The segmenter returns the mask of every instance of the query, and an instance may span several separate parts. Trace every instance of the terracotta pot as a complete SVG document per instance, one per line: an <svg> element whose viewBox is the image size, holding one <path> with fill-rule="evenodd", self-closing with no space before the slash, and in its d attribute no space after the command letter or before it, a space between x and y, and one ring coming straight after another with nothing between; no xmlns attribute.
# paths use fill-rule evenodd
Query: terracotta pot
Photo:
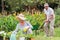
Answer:
<svg viewBox="0 0 60 40"><path fill-rule="evenodd" d="M5 38L5 40L9 40L9 38Z"/></svg>
<svg viewBox="0 0 60 40"><path fill-rule="evenodd" d="M36 40L33 38L27 38L27 40Z"/></svg>
<svg viewBox="0 0 60 40"><path fill-rule="evenodd" d="M36 40L33 38L31 38L31 40Z"/></svg>

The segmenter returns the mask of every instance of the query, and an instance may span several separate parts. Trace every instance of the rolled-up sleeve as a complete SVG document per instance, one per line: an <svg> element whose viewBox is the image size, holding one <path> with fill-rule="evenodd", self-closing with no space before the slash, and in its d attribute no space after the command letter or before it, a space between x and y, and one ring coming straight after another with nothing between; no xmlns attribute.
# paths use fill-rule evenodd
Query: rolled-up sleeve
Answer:
<svg viewBox="0 0 60 40"><path fill-rule="evenodd" d="M28 26L29 26L29 30L26 32L29 34L33 34L32 30L33 28L33 26L29 23L31 22L27 22Z"/></svg>
<svg viewBox="0 0 60 40"><path fill-rule="evenodd" d="M31 22L27 22L28 26L32 29L33 29L33 26L29 23Z"/></svg>

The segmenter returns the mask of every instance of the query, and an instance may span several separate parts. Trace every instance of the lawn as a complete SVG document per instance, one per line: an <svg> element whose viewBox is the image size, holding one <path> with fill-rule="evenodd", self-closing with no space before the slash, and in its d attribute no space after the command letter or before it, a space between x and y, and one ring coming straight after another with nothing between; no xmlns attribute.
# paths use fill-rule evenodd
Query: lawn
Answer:
<svg viewBox="0 0 60 40"><path fill-rule="evenodd" d="M54 32L55 30L54 37L44 37L44 32L40 32L40 34L36 36L35 40L60 40L60 27L56 28L55 28Z"/></svg>

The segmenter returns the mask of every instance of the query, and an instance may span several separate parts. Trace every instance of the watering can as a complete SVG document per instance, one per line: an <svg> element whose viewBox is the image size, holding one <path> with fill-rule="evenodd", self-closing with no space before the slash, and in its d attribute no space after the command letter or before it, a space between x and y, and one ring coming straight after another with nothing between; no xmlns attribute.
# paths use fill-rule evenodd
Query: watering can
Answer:
<svg viewBox="0 0 60 40"><path fill-rule="evenodd" d="M14 33L12 33L10 37L10 40L16 40L16 34Z"/></svg>

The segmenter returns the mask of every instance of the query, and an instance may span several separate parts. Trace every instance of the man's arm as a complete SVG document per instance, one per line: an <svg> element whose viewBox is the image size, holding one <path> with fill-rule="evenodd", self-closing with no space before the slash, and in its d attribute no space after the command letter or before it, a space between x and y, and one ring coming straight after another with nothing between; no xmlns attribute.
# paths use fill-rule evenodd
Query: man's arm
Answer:
<svg viewBox="0 0 60 40"><path fill-rule="evenodd" d="M51 9L51 14L49 19L51 19L51 21L54 17L54 11L55 10Z"/></svg>
<svg viewBox="0 0 60 40"><path fill-rule="evenodd" d="M45 9L44 10L45 18L45 22L48 22L48 20Z"/></svg>
<svg viewBox="0 0 60 40"><path fill-rule="evenodd" d="M49 21L46 14L45 13L46 20L45 18L45 22L47 22L48 24Z"/></svg>

